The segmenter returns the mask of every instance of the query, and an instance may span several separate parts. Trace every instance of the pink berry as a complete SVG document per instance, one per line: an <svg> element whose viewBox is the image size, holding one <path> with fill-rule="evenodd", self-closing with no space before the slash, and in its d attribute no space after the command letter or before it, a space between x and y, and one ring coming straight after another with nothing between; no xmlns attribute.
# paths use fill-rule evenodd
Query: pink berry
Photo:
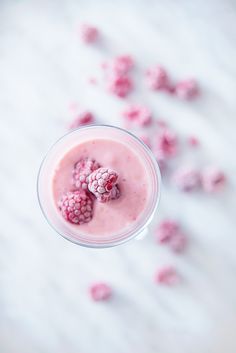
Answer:
<svg viewBox="0 0 236 353"><path fill-rule="evenodd" d="M58 204L60 210L62 215L66 221L67 221L74 224L80 225L88 222L91 221L93 212L93 202L92 200L86 192L82 190L78 190L80 191L67 192L67 193L63 195Z"/></svg>
<svg viewBox="0 0 236 353"><path fill-rule="evenodd" d="M177 96L181 99L185 100L189 100L193 99L198 96L199 92L199 89L196 81L192 79L188 79L190 80L185 80L180 82L176 84L175 91L176 96Z"/></svg>
<svg viewBox="0 0 236 353"><path fill-rule="evenodd" d="M110 92L115 95L121 98L125 98L131 91L133 88L133 83L130 77L126 75L120 75L114 74L113 76L112 74L108 81L108 87Z"/></svg>
<svg viewBox="0 0 236 353"><path fill-rule="evenodd" d="M186 247L187 243L187 239L186 236L182 233L181 232L177 232L174 236L170 238L170 240L168 244L172 251L173 250L175 252L180 253L184 251Z"/></svg>
<svg viewBox="0 0 236 353"><path fill-rule="evenodd" d="M112 295L112 291L111 287L107 284L106 283L98 282L99 283L94 283L89 289L90 294L91 298L95 301L105 301L110 299Z"/></svg>
<svg viewBox="0 0 236 353"><path fill-rule="evenodd" d="M197 137L193 136L189 136L188 140L187 140L189 145L193 147L197 147L199 145L199 141Z"/></svg>
<svg viewBox="0 0 236 353"><path fill-rule="evenodd" d="M173 179L174 184L181 190L187 192L189 192L198 189L201 183L201 181L200 174L198 170L192 167L186 166L187 167L182 167L177 170L174 174Z"/></svg>
<svg viewBox="0 0 236 353"><path fill-rule="evenodd" d="M178 140L176 134L169 129L165 128L161 130L157 136L157 142L156 146L155 155L160 159L164 159L168 158L173 157L177 154Z"/></svg>
<svg viewBox="0 0 236 353"><path fill-rule="evenodd" d="M179 231L179 224L175 221L167 219L167 220L162 221L157 227L155 233L157 241L161 243L166 243L170 241L170 239L174 237Z"/></svg>
<svg viewBox="0 0 236 353"><path fill-rule="evenodd" d="M117 184L118 174L113 170L109 168L99 168L89 175L88 181L89 179L88 187L89 191L93 193L96 197L99 202L103 202L103 203L119 197L120 196L120 192L116 184Z"/></svg>
<svg viewBox="0 0 236 353"><path fill-rule="evenodd" d="M202 186L204 190L204 191L209 192L209 193L218 191L222 189L225 185L226 181L226 177L224 173L219 169L215 167L208 167L203 171L201 179L202 181Z"/></svg>
<svg viewBox="0 0 236 353"><path fill-rule="evenodd" d="M72 181L74 186L78 189L82 189L87 190L88 188L88 176L94 171L100 167L99 163L93 159L85 158L81 158L74 166L73 172L72 173L73 179Z"/></svg>
<svg viewBox="0 0 236 353"><path fill-rule="evenodd" d="M153 67L148 69L146 72L148 86L153 90L161 90L166 89L169 83L169 79L167 73L165 69L159 65L157 65Z"/></svg>
<svg viewBox="0 0 236 353"><path fill-rule="evenodd" d="M83 24L80 28L80 32L81 38L84 43L91 44L97 41L99 33L97 28L93 26L87 24Z"/></svg>
<svg viewBox="0 0 236 353"><path fill-rule="evenodd" d="M168 266L158 269L155 275L155 282L161 284L170 285L168 286L174 285L179 283L179 276L176 271L174 267L170 266Z"/></svg>
<svg viewBox="0 0 236 353"><path fill-rule="evenodd" d="M132 105L128 107L123 113L124 118L128 120L126 121L132 122L140 126L147 126L151 124L152 120L152 116L150 111L147 107L139 105Z"/></svg>
<svg viewBox="0 0 236 353"><path fill-rule="evenodd" d="M70 129L75 129L81 126L88 125L94 123L94 117L92 113L88 111L84 111L84 112L79 113L69 126Z"/></svg>
<svg viewBox="0 0 236 353"><path fill-rule="evenodd" d="M133 68L134 64L133 58L131 56L127 55L121 55L123 56L119 56L115 57L112 63L112 68L114 71L116 73L120 75L126 74Z"/></svg>

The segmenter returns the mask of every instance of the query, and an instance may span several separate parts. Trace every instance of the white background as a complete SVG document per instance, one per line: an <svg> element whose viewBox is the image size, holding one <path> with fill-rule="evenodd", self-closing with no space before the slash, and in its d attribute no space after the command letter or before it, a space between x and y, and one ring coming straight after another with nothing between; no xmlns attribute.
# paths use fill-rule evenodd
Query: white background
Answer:
<svg viewBox="0 0 236 353"><path fill-rule="evenodd" d="M236 67L236 1L220 1L114 1L60 1L0 0L0 262L0 353L61 353L125 353L134 352L139 353L232 352L236 351L233 335L235 326L236 294L235 183L236 163L235 159ZM201 139L201 147L198 152L187 152L183 145L180 160L201 166L212 164L220 166L227 174L229 181L226 191L216 196L182 194L164 182L159 218L166 216L180 220L189 236L189 248L184 256L177 256L156 245L151 232L143 241L134 241L118 248L97 251L81 248L66 241L49 228L38 207L36 196L36 180L39 164L50 145L65 132L69 120L68 103L75 101L94 112L100 122L120 125L120 113L126 103L107 94L101 84L95 87L88 84L88 77L100 75L100 61L122 53L130 53L136 58L137 66L136 72L137 88L130 100L149 105L156 117L166 119L182 138L194 133ZM157 63L163 63L175 80L191 76L198 78L203 94L195 103L182 103L173 98L148 92L142 81L144 68ZM182 284L174 288L164 288L153 284L153 273L161 264L174 264L182 277ZM87 293L87 287L95 280L109 281L114 290L114 299L108 303L92 303ZM87 48L79 42L77 28L82 21L94 24L101 30L103 41L97 47Z"/></svg>

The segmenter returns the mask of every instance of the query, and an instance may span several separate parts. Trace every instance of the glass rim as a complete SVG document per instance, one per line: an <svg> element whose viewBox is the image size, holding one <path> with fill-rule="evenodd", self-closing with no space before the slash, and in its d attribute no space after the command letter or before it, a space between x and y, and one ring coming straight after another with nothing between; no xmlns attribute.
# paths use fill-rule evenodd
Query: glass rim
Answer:
<svg viewBox="0 0 236 353"><path fill-rule="evenodd" d="M40 208L47 222L54 231L65 239L75 244L88 248L101 249L113 247L123 244L135 238L143 232L147 227L150 223L156 211L160 201L161 193L161 175L159 166L152 152L144 142L134 134L127 130L117 126L106 124L93 124L86 126L82 126L73 130L69 131L56 140L50 147L41 162L40 165L37 177L37 197ZM40 192L40 179L43 168L48 156L55 146L61 141L68 136L78 131L87 130L93 129L94 128L109 128L119 130L123 133L128 135L139 143L143 148L150 158L154 168L157 177L158 187L157 195L154 206L151 211L146 220L138 229L134 229L131 235L124 237L124 238L105 243L87 243L73 237L67 236L54 225L49 218L45 211L41 201Z"/></svg>

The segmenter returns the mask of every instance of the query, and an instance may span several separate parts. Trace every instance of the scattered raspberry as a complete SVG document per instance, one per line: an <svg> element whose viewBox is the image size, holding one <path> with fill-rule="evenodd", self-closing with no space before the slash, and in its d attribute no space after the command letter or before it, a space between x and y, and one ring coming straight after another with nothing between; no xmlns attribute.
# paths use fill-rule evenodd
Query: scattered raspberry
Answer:
<svg viewBox="0 0 236 353"><path fill-rule="evenodd" d="M187 240L186 236L182 233L181 232L177 232L174 236L171 237L169 242L168 244L171 249L175 252L180 253L184 251L186 247L187 243Z"/></svg>
<svg viewBox="0 0 236 353"><path fill-rule="evenodd" d="M132 105L126 109L123 113L124 118L128 120L130 122L132 122L140 126L147 126L151 124L152 120L152 116L150 111L147 107L139 105Z"/></svg>
<svg viewBox="0 0 236 353"><path fill-rule="evenodd" d="M112 295L112 290L110 286L105 283L99 282L94 284L89 288L89 291L92 299L95 301L105 301L110 299Z"/></svg>
<svg viewBox="0 0 236 353"><path fill-rule="evenodd" d="M190 80L185 80L178 83L177 84L175 88L175 93L180 99L189 100L193 99L197 97L199 93L199 89L196 81L192 79L188 79Z"/></svg>
<svg viewBox="0 0 236 353"><path fill-rule="evenodd" d="M106 202L119 197L120 193L118 187L116 186L118 177L118 175L114 170L107 168L99 168L89 175L89 179L88 177L89 182L88 187L89 191L93 193L100 202Z"/></svg>
<svg viewBox="0 0 236 353"><path fill-rule="evenodd" d="M208 167L203 171L201 181L202 179L202 186L205 191L210 193L212 192L216 192L222 189L225 185L226 181L226 177L224 173L222 171L215 167Z"/></svg>
<svg viewBox="0 0 236 353"><path fill-rule="evenodd" d="M84 111L84 112L79 113L69 126L70 129L75 129L81 126L88 125L94 123L95 120L93 115L92 113L88 111Z"/></svg>
<svg viewBox="0 0 236 353"><path fill-rule="evenodd" d="M97 41L99 33L97 28L93 26L87 24L83 24L80 28L80 33L82 41L87 44L91 44Z"/></svg>
<svg viewBox="0 0 236 353"><path fill-rule="evenodd" d="M123 56L119 56L115 57L112 63L112 68L116 74L117 73L119 75L127 74L133 67L134 66L134 62L132 57L128 55L121 55Z"/></svg>
<svg viewBox="0 0 236 353"><path fill-rule="evenodd" d="M87 190L88 188L88 176L93 172L100 167L99 163L93 159L85 158L81 158L75 165L72 173L73 177L73 184L76 188L81 189Z"/></svg>
<svg viewBox="0 0 236 353"><path fill-rule="evenodd" d="M162 90L167 88L169 84L169 79L166 70L162 67L158 65L154 67L147 70L146 73L148 86L153 90Z"/></svg>
<svg viewBox="0 0 236 353"><path fill-rule="evenodd" d="M198 141L197 137L193 136L189 136L188 140L187 140L189 145L193 147L195 147L199 146L199 139Z"/></svg>
<svg viewBox="0 0 236 353"><path fill-rule="evenodd" d="M200 173L197 169L190 167L180 167L175 173L173 177L173 181L180 190L187 192L192 191L198 189L201 183Z"/></svg>
<svg viewBox="0 0 236 353"><path fill-rule="evenodd" d="M168 158L173 157L177 154L178 140L176 134L169 129L167 128L162 129L157 136L157 143L155 153L158 159L164 159Z"/></svg>
<svg viewBox="0 0 236 353"><path fill-rule="evenodd" d="M86 192L85 192L81 190L80 191L68 192L64 195L62 197L58 204L60 210L64 219L71 223L80 225L84 223L88 223L92 218L93 207L93 203L91 199Z"/></svg>
<svg viewBox="0 0 236 353"><path fill-rule="evenodd" d="M179 231L180 228L178 223L176 221L170 220L167 219L167 220L162 221L157 227L155 233L157 241L161 243L166 243L170 241Z"/></svg>
<svg viewBox="0 0 236 353"><path fill-rule="evenodd" d="M131 91L133 87L133 83L130 77L126 75L120 75L114 74L109 78L108 87L110 92L115 95L121 98L125 98Z"/></svg>
<svg viewBox="0 0 236 353"><path fill-rule="evenodd" d="M169 286L173 285L178 284L180 279L174 267L170 266L166 266L158 270L155 275L155 282L160 284L171 285Z"/></svg>

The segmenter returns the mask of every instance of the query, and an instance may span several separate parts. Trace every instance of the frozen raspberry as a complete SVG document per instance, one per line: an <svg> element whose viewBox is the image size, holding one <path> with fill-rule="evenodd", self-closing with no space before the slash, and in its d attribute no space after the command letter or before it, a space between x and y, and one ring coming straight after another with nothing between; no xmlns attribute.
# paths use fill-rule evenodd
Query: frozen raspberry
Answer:
<svg viewBox="0 0 236 353"><path fill-rule="evenodd" d="M92 200L87 193L82 190L78 191L68 192L64 194L58 204L60 210L64 219L71 223L80 225L84 223L88 223L92 218L93 207L93 203Z"/></svg>
<svg viewBox="0 0 236 353"><path fill-rule="evenodd" d="M170 239L174 237L179 231L179 225L176 221L170 220L167 219L167 220L162 221L157 227L155 233L156 238L158 242L162 243L166 243L170 241Z"/></svg>
<svg viewBox="0 0 236 353"><path fill-rule="evenodd" d="M170 266L166 266L166 267L161 268L156 272L155 277L155 282L160 284L171 285L169 286L173 285L178 284L180 279L174 267Z"/></svg>
<svg viewBox="0 0 236 353"><path fill-rule="evenodd" d="M161 130L157 136L157 141L155 153L158 159L164 159L168 158L173 157L177 154L178 140L176 134L169 129L165 128Z"/></svg>
<svg viewBox="0 0 236 353"><path fill-rule="evenodd" d="M93 159L85 158L81 158L75 165L72 173L73 177L73 185L78 189L82 189L87 190L88 188L88 176L94 171L100 167L99 163Z"/></svg>
<svg viewBox="0 0 236 353"><path fill-rule="evenodd" d="M225 185L226 181L226 177L224 173L222 171L215 167L208 167L203 171L201 179L202 181L202 186L204 190L204 191L209 192L209 193L218 191L222 189Z"/></svg>
<svg viewBox="0 0 236 353"><path fill-rule="evenodd" d="M148 86L153 90L161 90L166 89L169 83L168 75L167 74L166 70L162 67L158 65L154 67L147 70L146 73Z"/></svg>
<svg viewBox="0 0 236 353"><path fill-rule="evenodd" d="M99 33L97 28L93 26L87 24L83 24L80 28L80 32L81 38L84 43L91 44L97 41Z"/></svg>
<svg viewBox="0 0 236 353"><path fill-rule="evenodd" d="M146 126L151 124L152 120L152 116L150 111L147 107L139 105L132 105L126 109L123 113L124 118L128 120L126 121L132 122L140 126Z"/></svg>
<svg viewBox="0 0 236 353"><path fill-rule="evenodd" d="M173 179L173 181L178 188L183 191L187 192L192 191L198 189L201 183L201 180L199 171L195 168L186 166L187 167L182 167L177 170L174 174Z"/></svg>
<svg viewBox="0 0 236 353"><path fill-rule="evenodd" d="M106 202L119 197L120 193L118 187L116 186L118 177L118 175L114 170L107 168L99 168L89 175L89 179L88 177L89 182L88 187L89 191L93 193L100 202Z"/></svg>
<svg viewBox="0 0 236 353"><path fill-rule="evenodd" d="M94 123L94 117L92 113L88 111L84 111L84 112L79 113L69 126L70 129L75 129L81 126L88 125Z"/></svg>
<svg viewBox="0 0 236 353"><path fill-rule="evenodd" d="M113 74L108 80L108 87L110 92L115 95L121 98L125 98L131 91L133 87L133 83L130 77L126 75L121 75Z"/></svg>
<svg viewBox="0 0 236 353"><path fill-rule="evenodd" d="M115 57L112 63L112 68L117 74L121 75L126 74L133 68L134 64L133 58L131 56L127 55L121 55L123 56L119 56Z"/></svg>
<svg viewBox="0 0 236 353"><path fill-rule="evenodd" d="M198 141L197 137L193 136L189 136L187 141L190 146L195 147L199 146L199 139Z"/></svg>
<svg viewBox="0 0 236 353"><path fill-rule="evenodd" d="M105 301L110 299L112 295L112 291L111 287L107 284L106 283L98 282L99 283L94 283L89 289L90 294L91 298L95 301Z"/></svg>
<svg viewBox="0 0 236 353"><path fill-rule="evenodd" d="M175 235L171 237L169 242L168 243L170 249L177 253L180 253L184 251L186 247L187 243L187 239L185 235L181 232L180 231L175 234Z"/></svg>
<svg viewBox="0 0 236 353"><path fill-rule="evenodd" d="M199 92L199 89L196 81L192 79L188 79L190 80L185 80L180 82L176 84L175 89L175 94L181 99L185 100L189 100L193 99L198 96Z"/></svg>

